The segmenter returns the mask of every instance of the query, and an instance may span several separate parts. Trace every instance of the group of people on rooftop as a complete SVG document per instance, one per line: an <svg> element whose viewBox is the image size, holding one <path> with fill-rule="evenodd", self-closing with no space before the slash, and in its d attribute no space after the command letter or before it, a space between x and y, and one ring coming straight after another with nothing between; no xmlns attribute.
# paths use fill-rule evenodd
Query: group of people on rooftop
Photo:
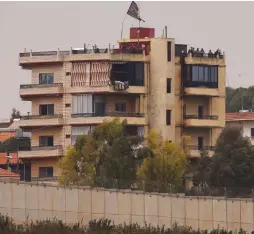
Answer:
<svg viewBox="0 0 254 234"><path fill-rule="evenodd" d="M194 57L204 57L205 53L208 57L212 58L215 57L217 57L217 54L220 58L222 55L222 53L220 49L218 49L213 53L210 49L209 52L206 54L203 48L199 49L200 48L195 49L194 47L190 47L190 49L188 51L188 55L190 55Z"/></svg>

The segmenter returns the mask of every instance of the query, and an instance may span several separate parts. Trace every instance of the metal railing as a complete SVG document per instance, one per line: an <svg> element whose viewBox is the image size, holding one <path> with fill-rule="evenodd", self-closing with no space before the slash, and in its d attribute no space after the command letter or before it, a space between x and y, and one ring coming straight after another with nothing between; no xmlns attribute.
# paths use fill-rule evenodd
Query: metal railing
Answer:
<svg viewBox="0 0 254 234"><path fill-rule="evenodd" d="M115 117L144 117L145 114L144 113L140 113L124 112L107 112L103 113L78 113L72 114L72 117L102 117L106 116Z"/></svg>
<svg viewBox="0 0 254 234"><path fill-rule="evenodd" d="M32 146L22 147L18 150L21 151L31 151L46 150L50 150L63 149L63 146L61 145L55 145L53 146Z"/></svg>
<svg viewBox="0 0 254 234"><path fill-rule="evenodd" d="M53 83L51 84L26 84L20 85L20 89L36 88L41 88L56 87L63 87L63 83Z"/></svg>
<svg viewBox="0 0 254 234"><path fill-rule="evenodd" d="M205 151L214 151L215 150L215 146L205 146L201 147L197 145L189 145L190 150L194 150Z"/></svg>
<svg viewBox="0 0 254 234"><path fill-rule="evenodd" d="M216 115L205 115L201 116L195 115L184 115L184 119L194 119L209 120L218 120L218 116Z"/></svg>
<svg viewBox="0 0 254 234"><path fill-rule="evenodd" d="M29 52L21 53L19 54L21 58L22 57L38 56L54 56L59 54L60 55L69 55L70 53L70 51L43 51L41 52Z"/></svg>
<svg viewBox="0 0 254 234"><path fill-rule="evenodd" d="M194 52L192 53L182 53L182 55L186 57L191 57L189 56L196 58L213 58L224 59L224 55L223 54L211 53L210 53Z"/></svg>
<svg viewBox="0 0 254 234"><path fill-rule="evenodd" d="M59 118L63 118L63 114L53 114L51 115L31 115L21 116L21 120L36 119L46 119Z"/></svg>

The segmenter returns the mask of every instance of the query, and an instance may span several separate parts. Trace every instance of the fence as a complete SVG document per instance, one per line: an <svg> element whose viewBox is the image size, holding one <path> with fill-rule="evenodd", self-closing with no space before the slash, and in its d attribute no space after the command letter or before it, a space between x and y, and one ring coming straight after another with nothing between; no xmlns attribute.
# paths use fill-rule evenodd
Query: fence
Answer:
<svg viewBox="0 0 254 234"><path fill-rule="evenodd" d="M180 225L184 225L191 226L195 229L210 229L219 227L229 230L242 228L248 231L254 230L254 204L253 199L233 199L222 197L198 197L196 196L188 197L182 194L147 193L140 191L110 189L83 187L65 187L33 183L22 183L6 182L0 181L0 213L9 215L18 223L22 222L28 219L33 220L57 218L68 223L73 223L81 221L85 224L92 219L107 218L113 220L115 224L123 223L136 222L141 225L148 223L155 225L170 227L176 222Z"/></svg>

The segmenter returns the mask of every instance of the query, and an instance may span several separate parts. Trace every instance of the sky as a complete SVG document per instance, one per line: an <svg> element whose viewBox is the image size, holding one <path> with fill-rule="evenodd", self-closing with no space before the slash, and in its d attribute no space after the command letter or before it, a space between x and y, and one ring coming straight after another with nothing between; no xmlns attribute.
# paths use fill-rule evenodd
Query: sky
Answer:
<svg viewBox="0 0 254 234"><path fill-rule="evenodd" d="M72 47L83 47L84 43L96 44L100 47L107 47L109 43L114 46L121 35L122 22L129 7L130 1L120 2L100 2L0 2L0 62L1 78L0 93L0 119L9 118L12 108L20 110L22 114L26 114L31 108L30 102L21 101L19 94L19 84L29 84L31 80L31 72L22 70L19 66L19 53L24 52L24 48L35 51L50 50L57 50L57 46L62 50L68 50ZM198 48L204 48L204 51L220 49L226 52L227 74L227 85L234 87L240 86L244 87L252 85L252 75L254 48L254 34L252 27L254 20L254 2L137 2L140 7L140 14L146 22L140 25L144 27L155 27L156 37L161 37L164 26L168 26L168 37L175 38L177 44L186 44ZM123 32L124 37L128 38L130 26L138 26L137 21L127 16L124 23Z"/></svg>

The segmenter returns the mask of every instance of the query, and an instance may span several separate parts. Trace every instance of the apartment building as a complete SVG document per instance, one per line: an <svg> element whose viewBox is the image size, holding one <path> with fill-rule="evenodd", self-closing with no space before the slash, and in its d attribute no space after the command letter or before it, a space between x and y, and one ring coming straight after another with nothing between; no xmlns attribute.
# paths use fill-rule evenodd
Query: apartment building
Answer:
<svg viewBox="0 0 254 234"><path fill-rule="evenodd" d="M225 55L187 53L187 45L176 44L174 38L155 38L155 28L130 28L130 39L118 40L119 50L111 47L100 49L95 46L92 50L88 48L77 49L37 52L32 51L21 53L19 57L20 66L24 69L31 70L32 74L31 84L20 85L20 96L23 101L32 101L32 111L21 118L20 127L32 133L31 148L20 151L19 156L23 161L31 165L31 171L32 177L51 177L58 176L60 172L56 165L59 158L65 155L67 147L75 142L76 138L92 129L104 120L118 117L122 120L127 119L129 134L146 135L150 129L156 128L164 139L180 143L182 136L186 135L191 136L191 149L189 157L194 158L199 157L199 150L206 149L211 153L216 140L225 124Z"/></svg>

